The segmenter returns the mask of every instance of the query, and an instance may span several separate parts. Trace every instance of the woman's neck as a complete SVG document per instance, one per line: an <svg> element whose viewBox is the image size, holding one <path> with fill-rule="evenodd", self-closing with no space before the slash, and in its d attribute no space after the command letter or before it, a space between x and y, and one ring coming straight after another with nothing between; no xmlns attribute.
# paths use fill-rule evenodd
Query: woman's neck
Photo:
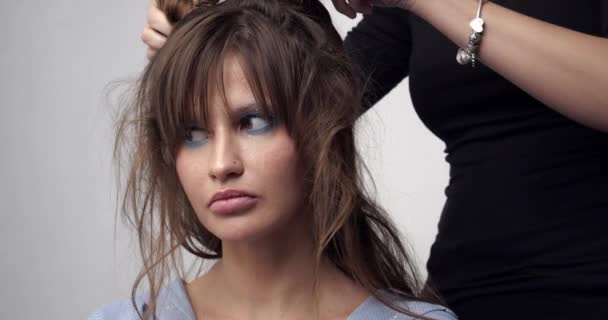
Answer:
<svg viewBox="0 0 608 320"><path fill-rule="evenodd" d="M306 239L294 234L272 240L262 240L255 243L222 243L223 259L217 263L210 274L221 281L223 289L231 301L247 301L253 306L271 305L276 304L280 305L289 304L291 300L301 300L297 297L306 296L312 296L315 273L314 267L315 265L312 241L304 241L298 239Z"/></svg>
<svg viewBox="0 0 608 320"><path fill-rule="evenodd" d="M244 243L222 242L223 258L204 276L189 284L189 292L197 318L211 318L215 316L221 318L234 317L240 319L314 319L316 309L321 319L344 315L344 318L368 296L367 292L358 286L341 272L327 259L322 259L315 274L315 260L312 239L302 227L286 233L280 237ZM315 278L318 284L315 292Z"/></svg>

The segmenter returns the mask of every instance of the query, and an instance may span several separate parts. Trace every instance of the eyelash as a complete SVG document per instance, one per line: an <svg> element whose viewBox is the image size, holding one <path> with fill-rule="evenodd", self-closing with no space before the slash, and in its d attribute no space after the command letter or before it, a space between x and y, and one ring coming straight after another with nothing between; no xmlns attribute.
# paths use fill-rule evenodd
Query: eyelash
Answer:
<svg viewBox="0 0 608 320"><path fill-rule="evenodd" d="M250 129L249 132L254 134L263 133L267 132L271 130L276 126L276 122L275 117L271 116L272 115L267 116L257 113L251 113L247 114L243 114L239 120L239 129L241 129L248 120L251 126L251 119L260 119L265 121L265 126L261 128L257 129Z"/></svg>

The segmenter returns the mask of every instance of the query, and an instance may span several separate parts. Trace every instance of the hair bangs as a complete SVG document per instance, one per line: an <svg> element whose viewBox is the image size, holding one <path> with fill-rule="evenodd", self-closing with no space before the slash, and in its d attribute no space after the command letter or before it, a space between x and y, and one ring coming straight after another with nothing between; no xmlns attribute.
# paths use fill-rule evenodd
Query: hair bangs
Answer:
<svg viewBox="0 0 608 320"><path fill-rule="evenodd" d="M287 84L295 82L291 74L285 75L285 70L293 70L293 66L285 64L284 57L277 59L276 52L283 55L290 51L279 41L271 41L273 45L269 46L268 33L277 33L271 30L260 30L254 35L248 29L253 25L265 26L267 24L253 21L241 11L236 10L231 14L224 14L219 20L209 17L189 28L179 37L182 39L168 55L163 74L156 90L161 91L157 93L157 118L162 136L169 146L177 146L183 138L184 131L193 126L208 127L208 117L211 100L216 94L221 100L224 108L230 108L226 94L225 72L227 59L234 58L240 65L257 105L264 114L273 115L282 124L289 125L291 116L296 106L296 98ZM279 35L270 35L271 40L279 39ZM264 32L267 36L262 37Z"/></svg>

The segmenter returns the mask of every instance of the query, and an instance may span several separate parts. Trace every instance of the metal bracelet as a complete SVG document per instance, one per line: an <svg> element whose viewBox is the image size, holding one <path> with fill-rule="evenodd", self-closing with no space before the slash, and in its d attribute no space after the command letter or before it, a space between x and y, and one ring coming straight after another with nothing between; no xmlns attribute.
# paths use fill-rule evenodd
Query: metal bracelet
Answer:
<svg viewBox="0 0 608 320"><path fill-rule="evenodd" d="M466 48L459 48L457 54L456 59L459 64L463 65L470 64L474 67L479 54L479 49L484 28L484 21L481 17L481 10L484 0L479 0L478 8L476 17L470 21L469 25L473 31L469 34L467 46Z"/></svg>

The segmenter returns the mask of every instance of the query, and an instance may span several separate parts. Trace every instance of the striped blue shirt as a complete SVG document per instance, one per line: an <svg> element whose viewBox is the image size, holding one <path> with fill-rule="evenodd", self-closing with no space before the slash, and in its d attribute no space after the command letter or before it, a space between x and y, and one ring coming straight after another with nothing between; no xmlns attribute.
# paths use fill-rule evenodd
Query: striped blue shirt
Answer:
<svg viewBox="0 0 608 320"><path fill-rule="evenodd" d="M196 320L192 306L191 306L182 280L178 278L172 281L166 286L162 288L159 294L156 313L158 320ZM347 320L369 320L373 319L392 320L414 320L415 318L400 313L386 306L371 296L357 307ZM139 318L134 308L130 299L116 301L100 307L89 316L88 320L138 320ZM422 315L428 318L439 320L456 320L457 318L454 313L445 307L438 305L415 301L396 301L399 306L417 314ZM144 298L138 298L136 303L141 312L142 308L145 304Z"/></svg>

